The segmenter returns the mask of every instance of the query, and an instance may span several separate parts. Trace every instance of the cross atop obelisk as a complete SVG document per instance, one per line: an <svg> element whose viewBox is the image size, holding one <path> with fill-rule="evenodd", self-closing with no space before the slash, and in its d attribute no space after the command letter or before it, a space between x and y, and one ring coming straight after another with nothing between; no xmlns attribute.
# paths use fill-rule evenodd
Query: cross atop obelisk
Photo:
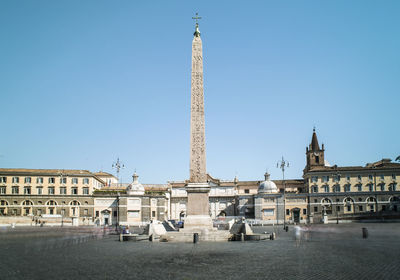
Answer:
<svg viewBox="0 0 400 280"><path fill-rule="evenodd" d="M201 19L196 12L196 17L192 18L196 20L196 26L192 46L192 61L191 84L191 131L190 150L191 148L190 157L190 182L195 183L203 183L207 182L206 169L205 137L204 103L203 80L203 66L202 43L198 26L198 19Z"/></svg>

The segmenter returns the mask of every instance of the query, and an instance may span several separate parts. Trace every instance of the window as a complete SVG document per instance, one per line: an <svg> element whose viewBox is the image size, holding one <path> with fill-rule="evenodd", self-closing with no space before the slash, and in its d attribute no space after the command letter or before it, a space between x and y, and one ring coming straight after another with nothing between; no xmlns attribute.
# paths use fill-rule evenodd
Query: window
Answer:
<svg viewBox="0 0 400 280"><path fill-rule="evenodd" d="M372 175L368 175L368 180L371 181L373 180L373 176Z"/></svg>
<svg viewBox="0 0 400 280"><path fill-rule="evenodd" d="M314 208L314 212L318 212L318 207L316 205Z"/></svg>
<svg viewBox="0 0 400 280"><path fill-rule="evenodd" d="M13 177L12 179L12 183L19 183L19 177Z"/></svg>
<svg viewBox="0 0 400 280"><path fill-rule="evenodd" d="M333 190L335 191L333 192L340 192L341 191L340 188L341 190L340 186L341 185L335 185Z"/></svg>
<svg viewBox="0 0 400 280"><path fill-rule="evenodd" d="M385 191L385 184L383 183L381 184L380 185L380 189L381 191Z"/></svg>
<svg viewBox="0 0 400 280"><path fill-rule="evenodd" d="M0 187L0 194L6 194L6 187Z"/></svg>
<svg viewBox="0 0 400 280"><path fill-rule="evenodd" d="M391 185L390 183L389 191L396 191L396 189L397 183L392 183Z"/></svg>
<svg viewBox="0 0 400 280"><path fill-rule="evenodd" d="M115 217L117 217L117 211L113 211L114 218ZM153 210L153 212L154 212L154 211Z"/></svg>
<svg viewBox="0 0 400 280"><path fill-rule="evenodd" d="M99 217L99 211L96 211L95 214L96 217Z"/></svg>
<svg viewBox="0 0 400 280"><path fill-rule="evenodd" d="M313 186L312 189L313 194L314 193L318 193L318 186Z"/></svg>
<svg viewBox="0 0 400 280"><path fill-rule="evenodd" d="M362 190L362 184L358 184L357 187L358 191L361 192Z"/></svg>
<svg viewBox="0 0 400 280"><path fill-rule="evenodd" d="M37 181L36 179L37 183L38 184L43 184L43 177L37 177Z"/></svg>
<svg viewBox="0 0 400 280"><path fill-rule="evenodd" d="M369 191L372 192L374 190L373 185L374 184L368 184Z"/></svg>
<svg viewBox="0 0 400 280"><path fill-rule="evenodd" d="M42 195L43 191L43 189L44 188L40 187L35 188L37 189L37 193L38 195Z"/></svg>
<svg viewBox="0 0 400 280"><path fill-rule="evenodd" d="M350 184L348 184L344 186L344 191L346 192L350 192L351 187Z"/></svg>
<svg viewBox="0 0 400 280"><path fill-rule="evenodd" d="M71 194L73 195L77 195L78 193L78 188L74 187L72 188L71 189Z"/></svg>
<svg viewBox="0 0 400 280"><path fill-rule="evenodd" d="M337 175L333 176L333 181L335 182L339 182L341 177L339 176L341 175Z"/></svg>
<svg viewBox="0 0 400 280"><path fill-rule="evenodd" d="M324 190L324 192L328 193L329 191L329 187L330 186L327 185L323 186Z"/></svg>
<svg viewBox="0 0 400 280"><path fill-rule="evenodd" d="M78 184L78 178L72 178L71 180L72 184Z"/></svg>
<svg viewBox="0 0 400 280"><path fill-rule="evenodd" d="M55 188L53 187L49 187L48 190L48 194L50 195L54 195L55 193Z"/></svg>
<svg viewBox="0 0 400 280"><path fill-rule="evenodd" d="M339 202L339 199L336 199L336 202Z"/></svg>
<svg viewBox="0 0 400 280"><path fill-rule="evenodd" d="M89 188L85 187L83 189L83 193L84 195L88 195L89 193Z"/></svg>
<svg viewBox="0 0 400 280"><path fill-rule="evenodd" d="M347 205L346 208L347 206L347 211L351 211L351 207L352 209L351 205Z"/></svg>
<svg viewBox="0 0 400 280"><path fill-rule="evenodd" d="M362 207L360 204L359 209L360 212L363 211L363 205Z"/></svg>
<svg viewBox="0 0 400 280"><path fill-rule="evenodd" d="M67 191L66 193L66 187L60 187L60 195L66 195Z"/></svg>
<svg viewBox="0 0 400 280"><path fill-rule="evenodd" d="M318 181L318 176L312 176L311 179L312 182L315 183Z"/></svg>
<svg viewBox="0 0 400 280"><path fill-rule="evenodd" d="M322 176L322 181L324 182L328 182L329 180L329 176L325 175L327 176Z"/></svg>
<svg viewBox="0 0 400 280"><path fill-rule="evenodd" d="M24 188L24 194L27 195L31 194L31 187L27 186L25 187Z"/></svg>
<svg viewBox="0 0 400 280"><path fill-rule="evenodd" d="M89 179L87 178L83 178L83 184L89 184Z"/></svg>
<svg viewBox="0 0 400 280"><path fill-rule="evenodd" d="M288 209L286 209L286 215L290 215L290 210Z"/></svg>
<svg viewBox="0 0 400 280"><path fill-rule="evenodd" d="M156 217L156 211L152 211L152 218Z"/></svg>
<svg viewBox="0 0 400 280"><path fill-rule="evenodd" d="M31 177L25 177L25 183L29 183L27 184L31 183Z"/></svg>
<svg viewBox="0 0 400 280"><path fill-rule="evenodd" d="M307 214L307 210L305 209L303 209L303 215L306 215Z"/></svg>
<svg viewBox="0 0 400 280"><path fill-rule="evenodd" d="M66 184L67 182L67 178L61 177L60 180L60 184Z"/></svg>
<svg viewBox="0 0 400 280"><path fill-rule="evenodd" d="M55 182L55 178L54 177L50 177L48 180L49 185L50 184L54 184Z"/></svg>
<svg viewBox="0 0 400 280"><path fill-rule="evenodd" d="M245 189L244 192L247 194L249 194L249 189Z"/></svg>
<svg viewBox="0 0 400 280"><path fill-rule="evenodd" d="M88 214L88 209L84 209L84 215L87 216Z"/></svg>
<svg viewBox="0 0 400 280"><path fill-rule="evenodd" d="M0 177L0 183L6 183L7 181L7 177Z"/></svg>
<svg viewBox="0 0 400 280"><path fill-rule="evenodd" d="M314 199L314 203L317 203L317 199Z"/></svg>
<svg viewBox="0 0 400 280"><path fill-rule="evenodd" d="M12 194L18 194L19 192L19 187L17 186L13 186L12 189Z"/></svg>

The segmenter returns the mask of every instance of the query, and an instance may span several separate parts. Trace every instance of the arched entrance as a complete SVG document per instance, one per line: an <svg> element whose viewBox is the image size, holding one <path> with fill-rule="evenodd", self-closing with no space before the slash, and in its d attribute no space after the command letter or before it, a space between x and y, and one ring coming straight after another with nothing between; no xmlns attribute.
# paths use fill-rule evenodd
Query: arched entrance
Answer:
<svg viewBox="0 0 400 280"><path fill-rule="evenodd" d="M80 203L78 201L74 200L70 202L70 216L73 217L79 217L79 209Z"/></svg>
<svg viewBox="0 0 400 280"><path fill-rule="evenodd" d="M22 210L23 208L22 212L22 215L25 216L32 215L32 212L33 202L29 200L26 200L22 202L22 207L23 205Z"/></svg>
<svg viewBox="0 0 400 280"><path fill-rule="evenodd" d="M352 199L353 198L347 197L343 200L344 206L344 213L347 214L354 213L354 200Z"/></svg>
<svg viewBox="0 0 400 280"><path fill-rule="evenodd" d="M1 200L0 203L0 214L1 216L6 215L7 215L7 208L9 204L8 203L6 200Z"/></svg>
<svg viewBox="0 0 400 280"><path fill-rule="evenodd" d="M324 198L321 202L322 210L323 208L323 213L330 214L332 214L332 201L328 198Z"/></svg>
<svg viewBox="0 0 400 280"><path fill-rule="evenodd" d="M51 200L50 200L46 202L46 214L53 215L57 214L56 213L56 209L57 203L55 201Z"/></svg>
<svg viewBox="0 0 400 280"><path fill-rule="evenodd" d="M293 208L292 211L292 218L294 223L300 223L300 208Z"/></svg>
<svg viewBox="0 0 400 280"><path fill-rule="evenodd" d="M110 214L112 212L106 209L101 212L102 220L102 224L105 225L111 225L111 221Z"/></svg>

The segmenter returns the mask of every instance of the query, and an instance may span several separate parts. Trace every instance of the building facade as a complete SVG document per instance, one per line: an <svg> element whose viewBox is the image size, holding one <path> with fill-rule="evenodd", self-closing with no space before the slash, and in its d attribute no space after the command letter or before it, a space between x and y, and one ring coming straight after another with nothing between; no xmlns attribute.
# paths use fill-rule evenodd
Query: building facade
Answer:
<svg viewBox="0 0 400 280"><path fill-rule="evenodd" d="M279 224L286 223L318 223L324 221L354 220L371 218L388 219L398 217L400 213L400 191L397 183L400 176L400 164L387 159L361 166L352 166L342 167L329 165L325 159L325 146L320 147L314 129L310 144L306 149L306 163L302 179L276 180L271 181L267 172L264 180L240 181L236 177L232 180L222 180L216 179L207 174L207 181L210 187L209 200L210 205L209 214L215 220L224 220L234 217L241 217L263 223ZM94 173L84 170L28 169L0 169L0 224L43 221L63 224L88 225L135 225L147 223L152 220L161 220L170 219L182 222L186 218L187 202L186 181L172 181L165 184L140 184L136 172L131 183L121 184L114 175L104 172Z"/></svg>
<svg viewBox="0 0 400 280"><path fill-rule="evenodd" d="M325 214L329 218L334 220L371 218L372 217L389 218L397 216L400 209L399 201L400 193L397 184L400 174L400 164L392 162L390 159L383 159L377 162L369 163L364 166L354 166L340 167L335 165L331 167L325 160L325 152L324 145L320 148L315 130L314 129L311 144L306 149L307 164L304 170L304 174L305 190L308 195L308 209L310 222L317 222L321 220Z"/></svg>

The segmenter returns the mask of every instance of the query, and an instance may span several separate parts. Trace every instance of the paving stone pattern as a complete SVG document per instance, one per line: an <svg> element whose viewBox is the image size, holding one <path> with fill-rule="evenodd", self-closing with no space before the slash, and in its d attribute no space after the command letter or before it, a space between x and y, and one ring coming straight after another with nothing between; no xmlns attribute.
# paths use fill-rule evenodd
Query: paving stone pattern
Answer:
<svg viewBox="0 0 400 280"><path fill-rule="evenodd" d="M315 225L311 227L308 236L303 231L301 240L298 245L295 240L293 227L289 227L289 232L284 232L282 226L276 227L277 237L276 241L248 242L201 243L195 244L183 243L119 242L117 235L107 235L98 229L51 229L47 228L25 229L0 229L0 279L181 279L400 279L400 224L395 223L375 224ZM253 227L254 232L274 231L273 227ZM362 227L368 228L369 234L368 239L362 239Z"/></svg>

